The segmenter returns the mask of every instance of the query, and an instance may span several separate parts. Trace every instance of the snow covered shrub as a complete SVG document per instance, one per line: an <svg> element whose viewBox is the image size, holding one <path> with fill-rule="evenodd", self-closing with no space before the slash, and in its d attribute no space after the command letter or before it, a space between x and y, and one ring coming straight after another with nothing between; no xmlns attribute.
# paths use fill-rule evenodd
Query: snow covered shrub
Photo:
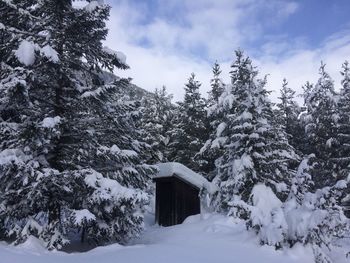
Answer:
<svg viewBox="0 0 350 263"><path fill-rule="evenodd" d="M253 189L251 195L250 217L247 224L258 232L258 235L261 243L275 246L278 248L282 247L286 237L286 229L288 228L287 223L285 219L281 201L277 197L273 192L271 188L266 186L262 184L257 184Z"/></svg>
<svg viewBox="0 0 350 263"><path fill-rule="evenodd" d="M235 203L236 211L237 207L246 212L248 229L253 229L257 234L261 244L273 245L277 248L281 248L285 246L292 246L298 243L311 246L317 263L327 263L332 262L325 251L332 249L332 241L336 238L342 238L349 229L349 221L345 216L338 200L344 187L349 187L345 181L340 181L334 186L317 190L315 193L309 192L299 196L298 200L292 193L290 198L283 204L273 192L271 188L261 184L256 185L253 189L248 203L242 201L237 198Z"/></svg>
<svg viewBox="0 0 350 263"><path fill-rule="evenodd" d="M82 199L73 206L70 206L75 210L69 210L70 214L70 219L74 226L79 228L82 232L82 239L86 238L87 240L98 244L114 241L123 242L136 235L143 229L143 208L148 202L148 195L144 192L140 190L124 187L115 180L110 179L95 171L90 169L84 171L84 177L77 173L72 175L79 181L86 195L82 196L77 195L76 198Z"/></svg>
<svg viewBox="0 0 350 263"><path fill-rule="evenodd" d="M16 240L16 244L24 242L32 235L42 240L48 249L59 249L70 242L68 238L72 233L80 234L82 241L87 241L94 244L101 244L114 241L123 242L136 235L142 230L143 222L142 209L148 201L148 195L140 190L131 189L122 186L115 180L105 178L102 174L90 169L79 171L60 174L56 170L55 174L43 175L29 187L27 191L7 191L8 195L12 192L12 197L20 202L9 203L7 195L0 199L2 204L6 204L6 208L0 212L0 217L5 223L6 235ZM53 211L57 211L59 215L49 215ZM50 208L50 206L58 206L58 210ZM19 192L25 196L18 196Z"/></svg>
<svg viewBox="0 0 350 263"><path fill-rule="evenodd" d="M291 246L297 243L305 245L311 245L315 255L316 262L331 262L324 249L331 249L334 238L341 238L349 229L349 221L345 216L340 201L344 195L344 190L349 187L349 182L343 180L337 182L333 187L325 187L312 192L313 183L309 172L313 166L310 163L314 156L310 155L303 160L299 166L296 174L292 180L292 184L289 196L285 204L280 201L269 187L259 184L253 188L248 204L246 208L249 212L249 218L247 221L247 226L254 229L257 233L262 244L274 245L278 248L286 245Z"/></svg>
<svg viewBox="0 0 350 263"><path fill-rule="evenodd" d="M343 237L350 230L349 225L349 220L345 217L343 209L340 202L349 186L349 181L342 180L330 187L313 190L314 185L310 174L315 156L311 155L303 159L298 168L295 175L292 179L289 196L284 203L277 197L272 188L263 184L255 184L247 201L242 200L238 195L233 195L229 203L230 209L228 213L230 216L239 217L246 220L247 228L253 230L257 233L260 243L274 246L278 248L294 246L297 243L311 246L315 256L315 261L319 263L329 263L331 261L326 252L332 248L332 243L334 239Z"/></svg>
<svg viewBox="0 0 350 263"><path fill-rule="evenodd" d="M348 220L345 216L342 208L339 204L339 198L346 185L345 181L341 181L332 187L326 187L318 190L314 193L306 193L301 201L291 198L285 204L285 212L288 225L288 242L292 245L297 242L300 242L304 244L310 243L319 246L326 246L328 249L331 245L331 242L334 237L342 237L348 227Z"/></svg>
<svg viewBox="0 0 350 263"><path fill-rule="evenodd" d="M46 247L50 250L57 249L61 249L64 245L68 245L69 241L66 237L64 232L65 232L63 227L59 221L44 225L41 232L38 238L43 241Z"/></svg>
<svg viewBox="0 0 350 263"><path fill-rule="evenodd" d="M346 190L349 186L349 181L341 180L332 186L319 189L312 191L313 182L309 173L312 168L312 160L315 156L311 155L306 158L301 162L296 175L292 181L291 191L288 199L284 205L285 214L288 225L288 232L287 239L290 245L299 242L305 244L310 243L321 247L325 246L329 248L334 237L341 237L349 226L348 221L344 214L343 208L340 204Z"/></svg>
<svg viewBox="0 0 350 263"><path fill-rule="evenodd" d="M70 178L52 169L40 169L40 167L36 167L35 162L17 159L13 156L9 155L7 156L13 160L7 163L2 163L1 168L3 173L0 179L0 190L2 194L0 197L0 204L3 208L0 212L0 216L3 220L4 224L5 233L8 238L15 240L15 245L25 241L32 235L42 239L49 249L60 248L68 241L63 237L64 226L61 221L60 214L60 208L69 205L71 193L70 184ZM13 173L17 175L14 178Z"/></svg>

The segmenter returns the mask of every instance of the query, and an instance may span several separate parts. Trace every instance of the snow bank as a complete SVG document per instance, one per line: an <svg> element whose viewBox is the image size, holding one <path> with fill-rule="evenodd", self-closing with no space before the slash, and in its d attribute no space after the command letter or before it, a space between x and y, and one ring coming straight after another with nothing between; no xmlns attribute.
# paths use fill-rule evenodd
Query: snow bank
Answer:
<svg viewBox="0 0 350 263"><path fill-rule="evenodd" d="M37 255L46 254L48 253L47 249L45 245L42 241L37 238L33 236L29 236L25 242L21 244L18 245L17 248L24 250ZM15 262L17 261L13 261L11 262Z"/></svg>
<svg viewBox="0 0 350 263"><path fill-rule="evenodd" d="M245 225L243 221L236 221L233 219L222 215L210 214L203 219L199 216L190 217L187 221L187 223L170 227L163 227L153 226L147 229L140 239L132 241L132 245L124 246L116 244L97 248L84 253L74 253L68 254L61 252L47 252L46 249L41 249L39 243L34 239L26 244L28 249L10 246L0 243L0 263L15 262L38 263L56 263L60 262L71 263L90 263L94 262L113 263L120 262L143 263L151 262L154 263L200 263L230 263L234 262L243 263L252 263L256 262L263 263L314 263L312 251L302 246L295 247L281 251L277 251L273 248L268 246L260 246L255 234L246 230ZM344 261L340 260L336 263L346 263L345 258Z"/></svg>
<svg viewBox="0 0 350 263"><path fill-rule="evenodd" d="M170 162L166 163L161 163L157 165L158 169L158 172L156 176L158 178L165 177L169 177L176 176L190 183L200 189L203 188L207 189L208 193L213 193L217 190L215 185L206 180L203 176L195 172L183 165L179 163L173 162Z"/></svg>

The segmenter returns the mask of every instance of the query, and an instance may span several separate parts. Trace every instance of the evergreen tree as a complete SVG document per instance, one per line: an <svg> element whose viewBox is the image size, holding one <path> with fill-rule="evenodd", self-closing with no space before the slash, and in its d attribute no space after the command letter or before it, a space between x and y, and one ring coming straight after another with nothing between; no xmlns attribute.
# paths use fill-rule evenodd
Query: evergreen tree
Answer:
<svg viewBox="0 0 350 263"><path fill-rule="evenodd" d="M147 200L147 196L144 191L148 186L149 176L154 172L153 168L143 163L141 156L145 144L136 140L135 128L129 114L129 107L119 100L120 91L129 84L123 78L108 84L103 77L102 68L111 70L115 67L123 69L128 68L122 55L102 46L102 42L107 34L105 23L109 13L109 7L92 1L85 8L79 9L74 8L70 0L58 1L43 0L35 4L30 1L0 1L0 32L8 42L1 51L0 106L0 127L1 131L0 148L0 218L5 221L6 235L15 238L17 243L22 242L30 235L34 235L43 240L49 248L60 248L69 241L67 237L73 231L79 231L83 239L98 243L115 240L122 242L142 229L142 217L138 212Z"/></svg>
<svg viewBox="0 0 350 263"><path fill-rule="evenodd" d="M308 141L308 151L315 154L317 160L312 173L315 184L317 188L334 184L336 181L337 176L335 172L337 169L336 164L333 160L336 153L336 147L338 147L336 125L337 120L336 109L336 94L334 90L334 86L333 81L325 70L325 66L323 63L320 68L320 78L315 86L307 85L305 89L305 100L307 108L307 114L304 118L305 122L305 127L306 137Z"/></svg>
<svg viewBox="0 0 350 263"><path fill-rule="evenodd" d="M299 116L299 125L301 128L301 138L299 146L296 148L304 155L308 155L313 153L309 146L309 140L307 136L306 127L306 126L310 121L310 117L308 113L309 112L311 111L311 104L309 103L314 85L307 81L305 85L302 86L303 92L300 96L303 98L303 106L301 110L302 110Z"/></svg>
<svg viewBox="0 0 350 263"><path fill-rule="evenodd" d="M278 109L278 113L281 123L280 123L284 128L285 132L286 132L289 144L299 151L301 150L302 138L303 133L302 128L299 122L298 117L301 112L301 110L295 100L295 91L288 87L288 83L286 79L283 79L282 88L280 91L280 103L277 104Z"/></svg>
<svg viewBox="0 0 350 263"><path fill-rule="evenodd" d="M143 109L142 112L142 118L140 124L145 131L146 141L152 148L152 156L150 162L154 163L161 162L167 162L170 152L172 152L170 145L171 141L170 140L171 137L169 133L172 130L174 117L174 110L175 106L171 102L173 96L170 94L168 94L165 85L160 89L156 89L154 93L154 97L148 98L143 99L142 104Z"/></svg>
<svg viewBox="0 0 350 263"><path fill-rule="evenodd" d="M336 165L336 171L338 179L345 179L348 177L350 170L350 160L349 156L350 152L350 116L349 118L350 110L350 71L349 64L346 60L342 66L342 73L343 78L341 82L342 86L337 104L337 139L338 145L336 155L333 159L333 161ZM349 207L350 188L346 188L344 192L347 196L341 201L344 207ZM349 211L346 211L349 218Z"/></svg>
<svg viewBox="0 0 350 263"><path fill-rule="evenodd" d="M206 140L207 134L207 128L205 122L205 101L201 96L199 90L201 84L195 78L195 74L192 73L185 87L185 94L183 102L179 102L177 119L175 121L175 126L171 133L172 135L170 147L174 148L174 155L168 157L172 161L179 162L196 171L200 171L201 164L196 161L195 157Z"/></svg>
<svg viewBox="0 0 350 263"><path fill-rule="evenodd" d="M219 64L216 62L213 67L213 77L210 82L211 82L211 89L209 93L209 98L207 102L207 112L205 117L207 129L208 129L206 141L196 156L196 159L200 161L201 165L201 170L202 174L206 176L211 181L215 175L215 161L221 156L223 148L221 147L222 145L217 143L216 137L221 128L220 124L223 123L223 112L218 111L220 108L219 104L220 104L219 100L222 95L225 91L225 85L220 77L221 71ZM216 129L220 126L219 130Z"/></svg>
<svg viewBox="0 0 350 263"><path fill-rule="evenodd" d="M343 77L341 82L342 86L340 93L339 100L337 104L337 111L338 115L337 122L337 138L339 146L337 149L337 154L334 160L337 164L338 172L340 178L346 178L350 171L350 72L349 63L346 61L342 66L343 70L341 73Z"/></svg>
<svg viewBox="0 0 350 263"><path fill-rule="evenodd" d="M235 103L233 113L226 115L227 136L227 140L224 153L220 160L217 177L214 180L219 184L220 190L217 199L219 202L219 208L228 211L232 214L247 216L246 212L241 213L240 209L242 202L237 200L243 200L243 202L248 202L249 197L254 186L261 183L271 187L277 193L282 196L286 194L289 182L291 176L291 172L288 168L288 163L297 158L292 147L288 143L286 136L282 129L278 126L274 124L272 110L272 106L267 97L268 92L265 90L266 78L262 80L257 79L257 72L254 68L250 59L244 56L242 51L236 51L236 60L232 65L231 77L232 85L232 93L228 94L231 105Z"/></svg>
<svg viewBox="0 0 350 263"><path fill-rule="evenodd" d="M220 77L220 76L222 72L220 68L220 65L216 62L215 62L212 70L213 74L213 78L210 81L211 90L210 90L209 94L208 105L209 107L217 103L220 97L224 91L224 85Z"/></svg>

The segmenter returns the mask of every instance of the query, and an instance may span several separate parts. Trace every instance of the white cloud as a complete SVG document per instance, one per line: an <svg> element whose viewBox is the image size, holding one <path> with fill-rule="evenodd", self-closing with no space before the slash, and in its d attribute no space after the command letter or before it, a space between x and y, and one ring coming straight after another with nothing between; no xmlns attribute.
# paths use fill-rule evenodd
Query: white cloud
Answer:
<svg viewBox="0 0 350 263"><path fill-rule="evenodd" d="M144 2L132 3L122 0L115 4L114 2L109 23L110 32L107 43L111 48L124 52L127 56L127 63L131 66L130 70L123 72L115 72L119 75L132 77L137 85L151 91L165 84L169 91L174 94L175 100L181 100L183 96L183 87L191 72L195 72L198 79L203 83L202 88L203 95L209 90L209 80L212 76L211 65L217 58L222 65L223 71L223 79L229 81L229 66L231 62L234 49L240 46L244 48L246 44L256 39L261 39L263 34L265 41L260 48L259 52L254 52L253 60L263 74L270 74L268 78L270 89L278 90L284 77L288 79L290 86L300 92L302 86L307 80L316 81L318 69L321 59L325 62L332 76L339 82L341 63L350 55L350 34L340 33L330 37L316 49L306 48L305 39L301 38L291 41L285 36L266 36L266 28L285 19L298 10L298 6L295 2L259 0L219 0L215 1L209 0L194 1L190 0L177 0L159 1L156 12L152 14ZM278 98L278 93L273 93L272 98ZM176 12L169 18L171 12Z"/></svg>
<svg viewBox="0 0 350 263"><path fill-rule="evenodd" d="M349 32L342 32L329 37L316 49L297 49L290 45L286 51L287 55L279 59L278 56L271 56L256 58L256 62L261 70L262 74L269 74L268 81L269 90L277 90L280 88L283 77L287 78L289 84L298 94L302 94L302 86L308 81L315 83L319 77L318 71L322 60L326 65L326 69L334 80L336 89L340 90L340 85L341 77L340 73L342 63L346 60L350 60L350 41ZM271 94L273 101L279 96L278 92L275 92Z"/></svg>
<svg viewBox="0 0 350 263"><path fill-rule="evenodd" d="M195 72L197 76L197 79L205 83L209 83L211 66L207 62L191 60L185 57L181 57L173 55L164 55L156 51L138 47L125 46L122 50L128 55L127 62L133 68L124 72L118 71L117 74L121 76L133 78L133 83L147 90L152 91L165 85L170 93L174 94L175 101L182 100L184 84L187 80L191 72ZM208 90L208 86L203 85L200 92L204 93Z"/></svg>

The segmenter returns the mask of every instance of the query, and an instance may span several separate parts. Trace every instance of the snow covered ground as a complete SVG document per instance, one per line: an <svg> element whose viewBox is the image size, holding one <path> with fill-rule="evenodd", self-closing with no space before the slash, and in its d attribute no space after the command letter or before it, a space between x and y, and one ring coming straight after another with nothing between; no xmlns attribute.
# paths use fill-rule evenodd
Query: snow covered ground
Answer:
<svg viewBox="0 0 350 263"><path fill-rule="evenodd" d="M0 243L0 263L55 263L59 262L70 263L89 263L96 262L109 263L124 262L136 263L140 262L165 263L191 263L222 263L229 262L246 263L250 262L269 263L310 263L314 262L311 249L300 246L284 251L275 251L272 247L264 246L259 246L255 234L246 231L244 225L239 221L219 215L208 215L190 217L181 225L169 227L150 226L141 237L128 246L123 246L116 244L97 248L85 253L77 253L69 254L61 252L49 252L44 249L37 240L32 239L24 244L16 247ZM339 255L334 258L337 263L350 262Z"/></svg>

